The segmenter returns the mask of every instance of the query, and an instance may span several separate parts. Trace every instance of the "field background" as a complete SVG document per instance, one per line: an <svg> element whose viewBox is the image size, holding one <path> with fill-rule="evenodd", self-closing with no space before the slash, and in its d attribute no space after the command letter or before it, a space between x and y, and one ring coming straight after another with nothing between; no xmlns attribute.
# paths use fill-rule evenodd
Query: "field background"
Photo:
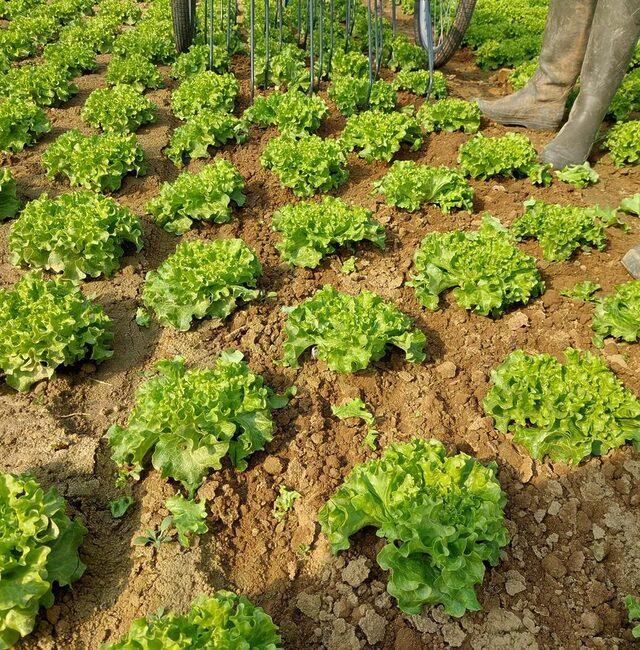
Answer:
<svg viewBox="0 0 640 650"><path fill-rule="evenodd" d="M453 647L494 650L549 648L631 648L632 643L621 598L640 586L640 458L627 446L603 459L593 459L576 468L532 461L526 452L495 431L479 405L488 388L488 373L513 349L558 354L569 345L591 350L591 306L561 297L560 291L588 278L601 284L606 292L629 278L619 262L626 249L639 242L640 221L628 217L631 233L611 228L606 252L579 253L566 263L545 263L535 243L523 247L537 256L548 289L541 298L496 320L467 313L445 295L442 310L434 313L421 309L407 281L416 245L429 232L477 226L484 210L511 224L528 196L566 204L614 206L640 188L640 170L614 168L608 159L594 155L601 182L583 191L558 182L549 189L533 188L528 180L474 182L474 213L443 214L433 205L411 214L388 207L372 193L372 184L388 167L349 156L350 180L335 194L371 209L388 230L389 246L384 253L364 245L358 249L357 273L346 276L338 271L351 252L332 256L314 271L287 268L277 253L269 216L294 198L259 162L260 153L276 130L253 130L247 145L225 147L215 154L235 163L246 180L247 204L227 225L198 224L185 238L241 237L259 256L265 270L260 285L278 297L242 307L221 325L205 321L184 334L156 324L144 330L133 321L146 271L158 267L180 240L155 226L144 212L145 203L179 173L162 153L177 122L168 108L174 83L161 66L167 87L146 93L158 106L157 121L137 132L151 165L147 176L126 178L116 198L144 218L145 246L141 253L129 256L111 279L85 282L82 289L104 307L115 324L115 356L99 367L89 364L60 372L56 381L39 383L31 393L19 394L0 384L0 465L3 471L32 471L47 486L55 484L90 529L80 553L89 567L80 582L58 594L55 605L41 616L35 632L18 647L92 649L125 633L132 619L160 608L185 609L195 595L224 587L238 590L266 609L281 628L286 647L343 650L371 647L400 650ZM416 435L441 439L452 452L458 450L498 462L500 480L508 495L507 516L512 540L499 567L489 571L478 593L484 611L455 620L433 607L417 618L402 614L385 593L386 577L374 562L381 543L370 530L355 536L352 550L333 558L316 522L317 511L353 466L372 455L361 443L366 429L332 417L331 404L361 396L379 417L380 448ZM118 494L104 433L112 422L125 423L142 376L158 360L180 354L190 363L208 365L229 346L242 350L250 366L278 390L296 383L299 395L276 416L278 427L273 443L250 459L249 469L241 474L229 468L211 475L198 493L209 500L209 532L190 550L171 543L156 549L130 546L133 537L158 526L165 514L163 502L175 489L151 470L132 488L136 503L122 520L113 520L106 504ZM327 282L351 294L364 288L376 291L409 314L427 335L429 360L420 365L408 364L395 352L366 372L340 377L308 357L299 371L281 368L283 307L303 300ZM58 135L74 126L90 134L79 113L91 90L105 85L104 74L109 55L100 55L98 72L78 78L79 94L61 108L47 109L54 129L35 146L8 158L23 201L68 190L68 184L46 179L40 155ZM444 69L452 96L468 98L508 93L504 74L481 72L464 50ZM632 391L640 395L640 346L608 342L603 351L612 368ZM397 156L426 163L456 166L457 149L469 136L456 133L431 135L418 153ZM12 222L0 224L0 285L8 288L23 272L10 264L6 239ZM302 493L285 523L276 522L271 512L280 484ZM248 105L247 57L235 57L232 70L241 82L240 111ZM322 91L333 111L319 132L322 136L338 135L345 123ZM553 134L529 134L537 148L543 147ZM502 135L506 129L484 123L485 135ZM400 94L401 104L415 103L415 96ZM197 160L187 167L197 171L209 161Z"/></svg>

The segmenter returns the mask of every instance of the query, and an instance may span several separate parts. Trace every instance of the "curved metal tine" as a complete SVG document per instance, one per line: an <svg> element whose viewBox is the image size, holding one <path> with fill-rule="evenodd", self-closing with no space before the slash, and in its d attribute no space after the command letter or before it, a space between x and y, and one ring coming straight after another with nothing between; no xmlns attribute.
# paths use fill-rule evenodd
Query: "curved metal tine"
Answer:
<svg viewBox="0 0 640 650"><path fill-rule="evenodd" d="M231 47L231 0L227 0L226 23L226 49L229 54Z"/></svg>
<svg viewBox="0 0 640 650"><path fill-rule="evenodd" d="M351 32L351 0L346 0L346 12L345 35L345 43L344 48L345 52L349 52L349 40Z"/></svg>
<svg viewBox="0 0 640 650"><path fill-rule="evenodd" d="M324 54L324 0L319 0L319 50L318 65L319 69L318 74L318 86L319 88L322 77L323 72Z"/></svg>
<svg viewBox="0 0 640 650"><path fill-rule="evenodd" d="M372 5L371 0L367 0L367 17L368 39L368 50L369 72L369 83L367 93L367 107L369 104L373 84L374 82L374 53L372 17Z"/></svg>
<svg viewBox="0 0 640 650"><path fill-rule="evenodd" d="M425 97L425 102L429 99L433 88L434 66L434 58L435 58L433 34L433 27L431 11L431 4L430 0L425 0L425 19L427 23L426 28L428 61L429 75L429 83Z"/></svg>
<svg viewBox="0 0 640 650"><path fill-rule="evenodd" d="M375 73L376 79L379 74L381 66L383 53L383 0L374 0L376 13L376 19L375 23L376 27L375 33L376 55L376 66Z"/></svg>
<svg viewBox="0 0 640 650"><path fill-rule="evenodd" d="M208 11L209 2L213 0L204 0L204 34L205 44L208 43L208 17L209 9Z"/></svg>
<svg viewBox="0 0 640 650"><path fill-rule="evenodd" d="M270 50L270 5L269 0L264 0L264 28L265 50L264 88L266 89L269 85L269 72Z"/></svg>
<svg viewBox="0 0 640 650"><path fill-rule="evenodd" d="M315 10L314 4L315 0L308 0L308 23L309 45L310 76L310 81L308 93L309 95L313 94L314 88L314 8Z"/></svg>
<svg viewBox="0 0 640 650"><path fill-rule="evenodd" d="M215 28L214 30L215 0L210 0L209 7L210 11L209 20L209 26L208 43L209 55L208 59L209 63L208 69L211 70L213 69L213 58L214 36Z"/></svg>
<svg viewBox="0 0 640 650"><path fill-rule="evenodd" d="M391 14L392 30L393 36L397 36L397 11L396 0L391 0Z"/></svg>
<svg viewBox="0 0 640 650"><path fill-rule="evenodd" d="M279 50L281 50L283 45L283 10L284 12L283 0L277 0L278 29L278 42Z"/></svg>
<svg viewBox="0 0 640 650"><path fill-rule="evenodd" d="M297 0L297 41L299 47L301 43L302 25L302 0Z"/></svg>
<svg viewBox="0 0 640 650"><path fill-rule="evenodd" d="M327 75L331 75L333 53L334 49L334 42L335 36L334 32L335 12L335 0L330 0L330 43L328 55L327 68Z"/></svg>
<svg viewBox="0 0 640 650"><path fill-rule="evenodd" d="M255 90L255 0L249 0L250 10L250 28L249 32L250 50L250 100L253 102Z"/></svg>

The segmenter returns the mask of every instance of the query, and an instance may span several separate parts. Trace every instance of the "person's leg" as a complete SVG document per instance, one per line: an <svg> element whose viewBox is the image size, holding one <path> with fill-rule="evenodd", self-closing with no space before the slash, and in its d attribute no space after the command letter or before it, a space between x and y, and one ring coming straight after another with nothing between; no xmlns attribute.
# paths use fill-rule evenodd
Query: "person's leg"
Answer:
<svg viewBox="0 0 640 650"><path fill-rule="evenodd" d="M608 108L626 72L635 47L640 36L640 0L598 0L585 58L580 77L580 92L571 110L568 121L557 136L541 154L541 160L559 169L568 165L581 164L587 159Z"/></svg>
<svg viewBox="0 0 640 650"><path fill-rule="evenodd" d="M522 90L496 101L477 100L483 115L502 124L523 126L538 130L554 130L558 128L565 114L565 104L580 72L588 40L595 7L598 0L552 0L549 8L542 50L539 60L538 68L534 76Z"/></svg>

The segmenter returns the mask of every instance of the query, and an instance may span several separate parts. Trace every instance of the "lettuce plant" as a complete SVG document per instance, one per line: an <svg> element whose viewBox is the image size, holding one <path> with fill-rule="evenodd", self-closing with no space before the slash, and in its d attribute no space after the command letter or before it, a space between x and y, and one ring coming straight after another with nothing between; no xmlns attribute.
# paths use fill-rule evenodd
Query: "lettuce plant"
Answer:
<svg viewBox="0 0 640 650"><path fill-rule="evenodd" d="M166 64L172 62L176 56L175 46L173 40L171 20L151 20L145 19L139 23L132 29L121 33L115 40L112 47L112 51L116 56L124 58L139 55L156 64Z"/></svg>
<svg viewBox="0 0 640 650"><path fill-rule="evenodd" d="M218 74L212 71L205 70L188 77L172 94L171 105L174 115L180 119L185 120L196 115L204 109L228 112L233 111L235 99L239 90L239 85L234 75L230 73Z"/></svg>
<svg viewBox="0 0 640 650"><path fill-rule="evenodd" d="M636 120L617 124L610 129L604 142L605 148L609 150L611 158L614 164L619 167L629 164L637 164L640 160L640 120Z"/></svg>
<svg viewBox="0 0 640 650"><path fill-rule="evenodd" d="M428 63L427 54L424 49L415 43L410 41L406 35L401 34L394 37L391 42L391 57L388 65L391 70L419 70L427 67Z"/></svg>
<svg viewBox="0 0 640 650"><path fill-rule="evenodd" d="M517 91L524 87L536 73L538 66L538 57L525 62L516 67L509 75L508 79L513 91Z"/></svg>
<svg viewBox="0 0 640 650"><path fill-rule="evenodd" d="M324 101L317 95L309 95L297 90L290 90L284 93L273 93L256 97L252 106L245 111L244 116L248 121L262 127L275 126L283 133L288 133L294 135L300 135L317 131L323 119L328 115L329 111Z"/></svg>
<svg viewBox="0 0 640 650"><path fill-rule="evenodd" d="M266 67L266 58L264 54L264 48L259 48L256 53L255 64L255 76L256 84L263 88L273 86L278 90L282 88L303 90L309 87L309 71L306 66L305 55L304 51L295 44L285 43L282 48L270 56L268 71Z"/></svg>
<svg viewBox="0 0 640 650"><path fill-rule="evenodd" d="M499 484L495 462L485 466L464 452L448 457L444 445L439 441L414 438L409 443L392 444L380 458L355 467L318 514L323 533L327 536L334 553L350 548L350 537L363 528L375 526L377 536L385 539L386 543L376 556L379 567L390 572L387 591L396 599L401 610L410 614L420 614L425 605L442 605L448 615L460 617L467 611L481 610L474 588L483 581L486 562L495 567L500 561L500 551L509 541L504 515L506 496Z"/></svg>
<svg viewBox="0 0 640 650"><path fill-rule="evenodd" d="M193 499L187 499L182 494L178 494L166 500L166 506L170 513L170 521L176 530L178 541L183 548L189 548L191 544L190 539L193 535L202 535L209 531L206 522L206 503L204 499L198 502Z"/></svg>
<svg viewBox="0 0 640 650"><path fill-rule="evenodd" d="M279 488L279 492L274 502L273 512L274 518L278 521L282 521L286 519L288 512L292 509L295 502L297 500L302 496L299 492L289 489L282 484Z"/></svg>
<svg viewBox="0 0 640 650"><path fill-rule="evenodd" d="M598 284L588 280L576 283L573 287L560 291L561 295L580 301L588 302L597 300L594 296L595 293L599 291L602 287Z"/></svg>
<svg viewBox="0 0 640 650"><path fill-rule="evenodd" d="M394 110L397 102L397 93L388 82L381 79L374 81L369 94L369 79L347 75L334 78L328 90L328 96L335 104L340 113L347 117L367 109L383 112L390 112Z"/></svg>
<svg viewBox="0 0 640 650"><path fill-rule="evenodd" d="M491 374L491 387L483 402L485 412L494 419L496 428L503 433L511 432L515 443L523 445L535 459L543 460L546 455L553 461L577 464L583 459L592 455L603 455L631 440L640 448L640 403L607 366L602 357L568 347L565 351L566 362L562 363L548 354L528 354L519 349L513 352Z"/></svg>
<svg viewBox="0 0 640 650"><path fill-rule="evenodd" d="M223 159L216 159L211 165L207 165L198 173L184 172L172 183L164 183L158 196L147 205L147 211L152 214L157 224L167 231L177 235L187 232L195 221L208 221L216 223L226 223L232 219L232 203L239 207L245 204L244 179L234 165Z"/></svg>
<svg viewBox="0 0 640 650"><path fill-rule="evenodd" d="M509 178L517 178L528 177L533 184L544 185L549 185L551 181L551 174L549 166L540 164L536 150L526 136L511 132L501 137L487 137L480 133L460 147L458 160L464 172L473 178L487 179L498 176Z"/></svg>
<svg viewBox="0 0 640 650"><path fill-rule="evenodd" d="M108 442L123 482L128 476L137 480L150 459L153 466L161 474L181 483L192 496L212 470L220 470L223 457L228 455L233 466L240 471L246 469L248 457L272 440L275 427L271 411L287 405L288 397L275 395L260 376L252 372L239 351L222 353L212 368L187 368L181 357L156 363L157 374L144 382L138 390L134 408L125 427L114 424L108 431Z"/></svg>
<svg viewBox="0 0 640 650"><path fill-rule="evenodd" d="M31 145L43 134L51 131L51 125L43 110L30 100L17 97L7 97L0 102L0 151L9 152L18 152L23 150L25 146Z"/></svg>
<svg viewBox="0 0 640 650"><path fill-rule="evenodd" d="M78 86L73 82L72 71L52 63L45 63L36 65L29 64L13 68L4 75L0 76L0 93L33 101L37 105L42 107L55 105L68 100L78 92Z"/></svg>
<svg viewBox="0 0 640 650"><path fill-rule="evenodd" d="M414 287L421 304L430 309L438 309L440 293L455 286L453 294L460 306L486 316L498 316L515 303L525 304L542 293L545 285L536 266L535 259L519 250L514 244L513 236L495 218L485 215L479 230L473 232L457 230L441 233L433 233L424 238L414 257L416 273L409 284Z"/></svg>
<svg viewBox="0 0 640 650"><path fill-rule="evenodd" d="M356 398L339 405L332 405L331 409L334 416L341 420L352 418L362 419L368 425L368 429L363 444L367 446L374 452L377 448L377 440L379 433L376 427L376 420L374 414L368 409L366 404L360 398Z"/></svg>
<svg viewBox="0 0 640 650"><path fill-rule="evenodd" d="M592 169L589 163L587 162L580 165L574 165L568 166L561 170L556 171L555 173L558 179L564 182L572 185L577 188L584 188L590 185L597 183L599 179L599 175L596 171Z"/></svg>
<svg viewBox="0 0 640 650"><path fill-rule="evenodd" d="M636 342L640 337L640 280L632 280L615 287L615 293L597 300L592 323L592 327L596 334L594 342L601 347L606 337L612 337L628 342Z"/></svg>
<svg viewBox="0 0 640 650"><path fill-rule="evenodd" d="M428 133L442 131L450 132L461 131L470 134L476 133L480 129L481 113L477 103L455 98L448 98L431 103L425 101L418 111L416 116L424 130Z"/></svg>
<svg viewBox="0 0 640 650"><path fill-rule="evenodd" d="M261 157L261 162L264 167L273 171L278 177L283 186L291 188L297 197L309 197L318 192L326 192L343 184L348 178L349 174L346 168L347 158L339 141L334 139L324 139L314 135L306 135L298 138L285 134L269 140Z"/></svg>
<svg viewBox="0 0 640 650"><path fill-rule="evenodd" d="M133 86L126 84L118 84L111 88L100 88L93 91L86 100L82 113L82 119L88 124L105 132L126 133L133 133L143 124L152 122L155 118L156 105Z"/></svg>
<svg viewBox="0 0 640 650"><path fill-rule="evenodd" d="M394 89L398 91L407 91L424 97L429 89L430 77L428 70L402 70L395 75L392 84ZM436 70L433 74L433 81L431 89L430 98L438 100L445 99L448 95L448 91L445 77L443 73Z"/></svg>
<svg viewBox="0 0 640 650"><path fill-rule="evenodd" d="M0 221L12 218L17 214L20 206L20 202L17 197L16 184L10 169L6 167L0 169Z"/></svg>
<svg viewBox="0 0 640 650"><path fill-rule="evenodd" d="M341 138L344 147L349 151L358 149L358 155L368 162L375 160L390 161L394 154L398 152L403 144L409 145L412 151L418 150L422 144L422 132L418 121L413 117L400 112L384 113L373 111L367 111L360 114L349 117Z"/></svg>
<svg viewBox="0 0 640 650"><path fill-rule="evenodd" d="M65 45L72 45L75 43L81 42L90 46L94 52L102 53L106 53L110 51L113 43L120 27L120 23L116 17L104 15L87 18L82 18L72 22L65 26L60 32L58 43Z"/></svg>
<svg viewBox="0 0 640 650"><path fill-rule="evenodd" d="M135 89L141 92L146 88L155 89L163 86L162 77L157 67L147 59L139 55L132 55L126 58L120 57L112 57L107 65L106 80L110 85L125 84L132 85Z"/></svg>
<svg viewBox="0 0 640 650"><path fill-rule="evenodd" d="M179 243L174 253L163 262L158 269L147 273L142 298L146 306L152 309L161 323L183 331L190 329L193 319L212 318L224 319L235 310L239 302L247 302L258 297L259 291L255 288L262 271L260 263L254 252L240 239L221 239L212 241L192 240Z"/></svg>
<svg viewBox="0 0 640 650"><path fill-rule="evenodd" d="M84 135L76 128L64 133L55 140L42 155L42 162L50 178L54 178L58 173L67 177L71 186L80 186L90 189L105 191L117 191L121 186L123 177L128 173L133 173L137 176L146 174L147 167L144 152L133 135L111 133L89 136Z"/></svg>
<svg viewBox="0 0 640 650"><path fill-rule="evenodd" d="M76 40L72 42L61 41L47 45L43 50L43 56L44 60L55 68L66 70L69 74L71 78L79 76L87 72L96 70L97 66L96 54L92 44L83 40Z"/></svg>
<svg viewBox="0 0 640 650"><path fill-rule="evenodd" d="M104 650L137 650L141 648L169 648L176 645L176 638L182 648L245 648L253 650L281 650L282 646L277 627L263 609L253 605L246 598L227 591L219 591L210 597L200 597L195 600L186 614L164 613L135 620L125 638L118 642L105 646Z"/></svg>
<svg viewBox="0 0 640 650"><path fill-rule="evenodd" d="M640 640L640 598L629 595L625 599L624 603L628 613L628 621L635 624L632 630L632 637Z"/></svg>
<svg viewBox="0 0 640 650"><path fill-rule="evenodd" d="M640 110L640 69L635 69L627 74L624 78L609 107L608 114L612 115L618 123L628 120L631 114Z"/></svg>
<svg viewBox="0 0 640 650"><path fill-rule="evenodd" d="M272 229L283 234L283 240L276 245L282 256L289 263L301 267L314 268L319 264L323 257L334 252L339 247L359 241L368 240L380 248L384 248L386 239L384 227L374 220L370 211L362 207L347 204L339 198L325 196L321 202L304 202L285 206L274 213L272 219Z"/></svg>
<svg viewBox="0 0 640 650"><path fill-rule="evenodd" d="M71 519L66 513L66 501L52 488L45 492L36 480L29 476L18 476L0 472L0 536L2 543L0 550L0 571L2 575L2 600L0 608L0 647L9 648L33 630L40 607L48 608L54 605L53 586L64 587L78 580L86 569L77 552L87 531L79 519Z"/></svg>
<svg viewBox="0 0 640 650"><path fill-rule="evenodd" d="M640 193L636 193L636 194L628 197L621 201L620 205L618 210L627 214L636 216L640 216Z"/></svg>
<svg viewBox="0 0 640 650"><path fill-rule="evenodd" d="M179 55L171 67L171 77L175 79L183 81L191 76L205 71L209 69L209 47L204 44L193 44L188 51ZM230 63L229 55L225 47L213 44L213 65L211 69L217 73L223 73L228 71Z"/></svg>
<svg viewBox="0 0 640 650"><path fill-rule="evenodd" d="M165 155L178 167L182 167L189 159L204 158L209 156L208 147L220 147L234 139L238 143L244 142L248 137L247 123L224 111L203 110L191 118L184 124L175 129L172 135L169 147L165 148Z"/></svg>
<svg viewBox="0 0 640 650"><path fill-rule="evenodd" d="M0 367L9 386L20 391L28 390L35 382L52 377L57 367L61 365L71 365L87 357L98 363L111 356L111 322L102 308L89 301L71 281L58 278L46 281L39 271L26 273L11 289L0 289Z"/></svg>
<svg viewBox="0 0 640 650"><path fill-rule="evenodd" d="M369 60L367 56L360 52L352 50L346 51L340 48L336 48L332 54L331 65L331 79L335 80L340 77L368 78L369 72Z"/></svg>
<svg viewBox="0 0 640 650"><path fill-rule="evenodd" d="M386 354L388 346L394 346L404 351L407 361L418 364L427 357L423 350L427 339L421 330L413 328L411 319L392 304L385 301L377 294L364 290L355 297L338 291L330 285L326 285L313 296L294 307L284 308L288 315L285 329L286 339L284 343L284 364L295 368L299 367L298 358L309 348L313 347L315 357L325 362L331 370L341 373L352 373L368 367L370 363L378 361Z"/></svg>
<svg viewBox="0 0 640 650"><path fill-rule="evenodd" d="M385 176L373 183L374 188L381 194L385 196L388 204L414 212L427 203L440 206L444 213L448 213L457 208L472 210L474 193L473 189L463 175L458 171L445 166L433 167L416 163L412 161L395 161Z"/></svg>
<svg viewBox="0 0 640 650"><path fill-rule="evenodd" d="M530 199L524 203L525 211L523 215L515 220L512 226L513 235L519 239L534 238L538 240L546 259L553 261L565 261L579 248L586 250L591 247L604 250L606 243L605 227L609 225L616 225L618 222L614 211L603 210L598 207L563 206Z"/></svg>
<svg viewBox="0 0 640 650"><path fill-rule="evenodd" d="M97 10L97 16L113 16L121 23L132 25L140 20L142 12L136 0L101 0Z"/></svg>
<svg viewBox="0 0 640 650"><path fill-rule="evenodd" d="M129 209L119 205L115 200L90 191L80 191L61 195L52 199L46 193L26 205L18 220L12 226L9 238L12 264L23 264L57 272L63 272L65 276L75 280L112 274L119 267L125 242L132 244L138 252L142 247L142 231L140 221Z"/></svg>

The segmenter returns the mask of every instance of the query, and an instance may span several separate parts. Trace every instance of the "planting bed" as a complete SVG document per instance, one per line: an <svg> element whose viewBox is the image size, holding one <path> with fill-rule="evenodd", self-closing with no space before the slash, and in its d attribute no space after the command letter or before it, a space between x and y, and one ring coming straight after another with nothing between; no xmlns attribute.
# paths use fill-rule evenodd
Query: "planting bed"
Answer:
<svg viewBox="0 0 640 650"><path fill-rule="evenodd" d="M122 637L133 619L163 608L183 611L197 595L224 588L242 593L273 616L287 648L487 648L631 648L633 643L622 599L640 587L640 458L630 445L576 466L532 460L527 450L496 430L482 409L491 371L516 349L558 355L571 346L600 353L629 390L640 396L640 345L607 341L600 352L592 345L592 306L560 295L584 279L601 283L605 294L629 278L619 260L640 238L640 220L623 216L631 229L608 228L606 251L577 252L566 262L547 262L533 240L518 246L536 258L547 288L542 296L495 319L466 312L447 291L437 312L423 309L406 281L411 278L413 253L427 233L478 227L484 211L511 225L528 198L569 205L613 207L640 188L640 168L614 168L609 157L596 151L592 164L601 176L598 184L581 190L557 181L548 188L533 187L530 180L473 180L473 210L446 214L431 204L411 213L388 206L371 186L390 166L349 154L350 180L331 194L369 209L387 229L387 249L358 243L355 273L341 273L342 264L354 253L341 249L312 270L287 266L275 247L281 236L270 228L272 212L298 199L260 164L260 155L277 130L253 128L246 144L225 146L214 154L235 164L245 180L246 203L226 225L200 222L180 238L155 226L144 207L179 171L162 152L179 122L170 111L171 92L177 85L160 65L166 87L145 93L158 107L155 123L143 125L136 134L150 164L147 176L128 177L112 196L144 218L144 249L129 252L112 278L84 281L82 291L104 308L114 322L114 357L97 366L90 362L59 370L55 381L41 382L25 394L0 384L0 465L5 472L32 472L46 486L55 485L89 529L79 553L88 569L71 589L58 590L55 605L41 614L33 634L20 641L23 648L94 648ZM376 455L363 443L367 426L353 419L339 420L330 407L356 397L363 399L377 418L379 449L416 436L441 440L450 452L463 451L485 462L495 460L507 498L506 515L511 541L477 590L482 610L457 619L432 606L416 617L401 612L386 591L387 577L374 560L383 543L370 528L355 535L351 549L333 557L318 524L318 512L353 466ZM211 365L226 348L241 349L249 366L279 393L295 383L298 394L274 415L277 426L273 441L249 458L248 468L240 473L227 463L207 478L197 495L208 500L208 531L186 549L176 543L132 547L132 539L158 527L167 512L163 504L177 490L151 469L129 491L136 501L122 519L113 519L107 503L123 493L114 484L115 468L104 434L113 423L125 424L141 381L156 361L180 354L188 364ZM349 294L373 290L408 314L427 337L425 362L408 364L398 349L358 374L337 375L307 353L298 369L282 367L284 306L299 304L327 283ZM204 320L185 333L153 322L147 329L135 324L145 273L158 267L182 240L239 237L255 251L264 269L258 287L274 294L241 307L222 323ZM98 69L77 79L81 92L61 107L46 109L53 129L34 146L6 157L23 201L68 191L68 182L46 178L41 154L61 133L72 128L95 134L79 117L90 91L104 86L108 55L100 55ZM444 69L451 96L469 99L509 91L502 75L480 71L464 50ZM395 158L457 168L458 147L473 136L458 132L429 134L419 151L402 150ZM9 262L8 236L12 221L0 223L0 283L6 289L23 274ZM247 57L234 56L231 69L241 83L236 115L249 105ZM278 522L272 512L280 485L301 493L287 517ZM318 131L322 137L340 134L346 123L322 90L331 112ZM484 135L502 136L508 129L482 122ZM538 150L553 136L526 132ZM210 160L192 161L186 169L198 172ZM415 95L400 93L401 104L415 103Z"/></svg>

